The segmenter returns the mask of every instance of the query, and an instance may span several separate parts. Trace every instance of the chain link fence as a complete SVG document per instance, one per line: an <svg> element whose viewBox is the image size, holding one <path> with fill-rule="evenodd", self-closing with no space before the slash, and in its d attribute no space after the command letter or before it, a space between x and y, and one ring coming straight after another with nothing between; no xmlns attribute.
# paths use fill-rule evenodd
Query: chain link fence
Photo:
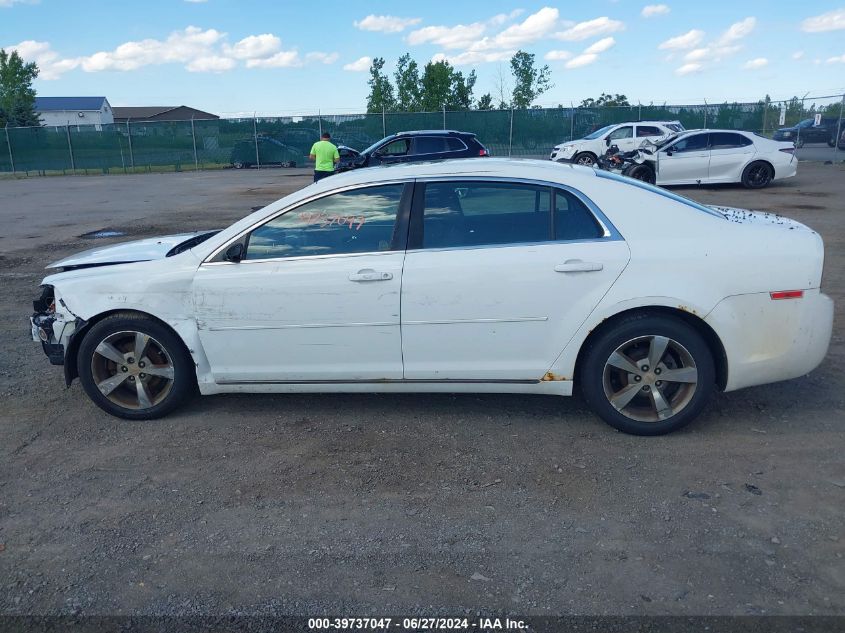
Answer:
<svg viewBox="0 0 845 633"><path fill-rule="evenodd" d="M834 142L845 130L843 119L844 94L774 102L677 105L642 105L588 108L578 107L536 108L521 110L459 111L260 117L180 121L157 121L85 126L8 127L0 131L0 172L44 175L54 173L95 173L216 169L229 167L298 166L306 164L310 147L323 131L330 132L335 143L361 150L390 134L404 130L451 129L474 132L495 156L547 158L553 145L578 138L609 124L653 120L680 121L687 129L710 128L743 130L771 136L775 130L818 118L830 132L831 158L838 159L839 144Z"/></svg>

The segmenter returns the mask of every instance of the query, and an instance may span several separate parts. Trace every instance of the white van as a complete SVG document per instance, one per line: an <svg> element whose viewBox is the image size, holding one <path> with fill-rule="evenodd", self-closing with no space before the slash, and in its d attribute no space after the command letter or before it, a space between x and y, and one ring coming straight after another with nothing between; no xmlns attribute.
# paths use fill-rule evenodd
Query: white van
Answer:
<svg viewBox="0 0 845 633"><path fill-rule="evenodd" d="M594 164L599 156L605 153L610 145L616 145L620 151L629 151L635 149L646 139L657 143L672 135L685 131L683 125L678 121L642 121L640 122L628 122L609 125L596 130L583 138L556 145L551 152L550 159L557 162L568 162L590 166Z"/></svg>

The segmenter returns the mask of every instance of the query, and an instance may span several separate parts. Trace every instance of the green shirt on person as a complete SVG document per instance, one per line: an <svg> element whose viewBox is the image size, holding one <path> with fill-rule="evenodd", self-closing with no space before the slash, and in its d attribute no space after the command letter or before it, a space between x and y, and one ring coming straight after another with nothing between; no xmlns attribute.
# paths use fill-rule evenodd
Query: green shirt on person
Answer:
<svg viewBox="0 0 845 633"><path fill-rule="evenodd" d="M316 156L315 171L325 171L329 172L334 171L334 167L335 159L339 160L340 156L337 147L329 141L321 140L313 144L309 154Z"/></svg>

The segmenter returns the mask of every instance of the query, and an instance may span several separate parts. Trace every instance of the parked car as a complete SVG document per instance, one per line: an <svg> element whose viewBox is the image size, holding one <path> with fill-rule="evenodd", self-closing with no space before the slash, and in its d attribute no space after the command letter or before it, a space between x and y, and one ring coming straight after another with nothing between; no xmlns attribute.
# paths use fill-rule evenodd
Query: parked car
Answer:
<svg viewBox="0 0 845 633"><path fill-rule="evenodd" d="M351 168L369 167L374 165L459 158L482 157L490 156L487 148L479 142L473 133L448 130L420 130L401 132L387 136L361 152L351 163Z"/></svg>
<svg viewBox="0 0 845 633"><path fill-rule="evenodd" d="M820 125L815 126L815 119L804 119L794 126L782 128L775 131L772 138L777 141L789 141L795 143L795 147L799 148L808 143L826 143L833 148L838 122L838 118L822 118Z"/></svg>
<svg viewBox="0 0 845 633"><path fill-rule="evenodd" d="M685 130L683 126L679 121L644 121L608 125L597 130L580 139L556 145L551 152L550 159L557 162L570 162L590 166L594 165L599 157L605 152L608 146L615 145L622 151L630 151L638 147L641 142L646 139L657 142Z"/></svg>
<svg viewBox="0 0 845 633"><path fill-rule="evenodd" d="M287 167L296 167L297 161L303 159L299 151L270 136L260 135L256 138L252 137L236 142L231 153L230 162L235 169L248 168L256 164L265 165L271 165Z"/></svg>
<svg viewBox="0 0 845 633"><path fill-rule="evenodd" d="M845 126L843 126L842 131L839 138L838 145L838 149L845 149Z"/></svg>
<svg viewBox="0 0 845 633"><path fill-rule="evenodd" d="M627 171L627 175L652 184L665 185L739 183L748 188L763 188L775 180L796 176L798 161L794 156L794 147L792 143L774 141L753 133L728 130L690 130L670 138L656 146L648 144L640 150L633 162L639 163Z"/></svg>
<svg viewBox="0 0 845 633"><path fill-rule="evenodd" d="M540 161L471 159L354 170L312 184L217 232L97 248L49 265L61 271L44 278L32 321L32 333L54 364L63 364L67 384L78 376L88 396L107 413L130 419L158 418L184 403L198 387L202 394L233 392L496 392L570 396L577 385L598 416L629 434L655 435L678 429L697 416L716 388L727 391L802 376L821 363L831 338L833 303L820 289L825 248L819 235L802 224L767 213L706 207L658 188L607 172Z"/></svg>
<svg viewBox="0 0 845 633"><path fill-rule="evenodd" d="M361 153L353 148L343 145L337 145L340 158L339 162L335 165L335 171L338 172L347 171L354 168L354 162Z"/></svg>

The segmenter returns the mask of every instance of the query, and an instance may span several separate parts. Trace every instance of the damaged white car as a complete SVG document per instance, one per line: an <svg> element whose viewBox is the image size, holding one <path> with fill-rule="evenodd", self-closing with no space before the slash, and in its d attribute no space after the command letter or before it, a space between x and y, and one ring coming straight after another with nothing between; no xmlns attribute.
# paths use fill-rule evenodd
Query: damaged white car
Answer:
<svg viewBox="0 0 845 633"><path fill-rule="evenodd" d="M798 377L814 369L825 356L832 330L833 302L820 291L824 254L821 236L797 222L764 213L706 207L643 183L585 167L492 158L406 165L341 173L284 198L221 231L184 235L100 248L51 264L61 271L44 279L31 330L53 363L63 365L68 385L77 375L90 398L108 413L131 419L150 419L172 411L196 392L496 392L571 395L576 384L598 415L619 430L652 436L678 429L699 414L712 393Z"/></svg>

